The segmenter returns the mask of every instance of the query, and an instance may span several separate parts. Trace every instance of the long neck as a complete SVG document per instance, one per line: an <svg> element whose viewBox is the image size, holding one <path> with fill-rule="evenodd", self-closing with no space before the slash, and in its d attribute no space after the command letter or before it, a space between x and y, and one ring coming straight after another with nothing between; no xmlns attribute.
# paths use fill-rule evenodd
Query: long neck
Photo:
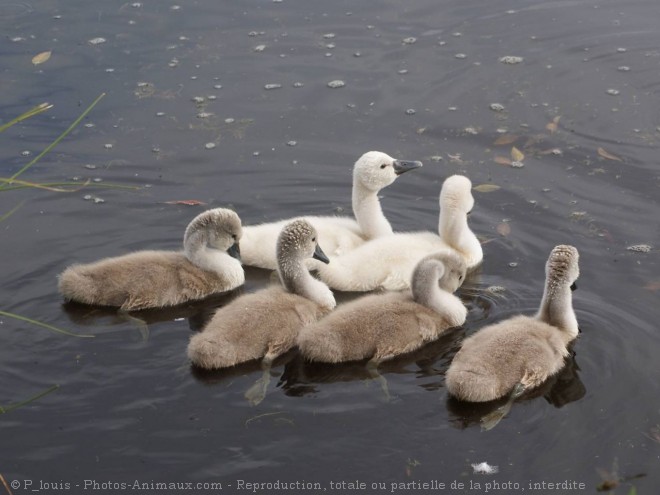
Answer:
<svg viewBox="0 0 660 495"><path fill-rule="evenodd" d="M377 192L368 189L361 184L354 178L352 194L352 206L354 215L361 230L368 239L371 239L382 236L392 234L392 228L390 224L383 214Z"/></svg>
<svg viewBox="0 0 660 495"><path fill-rule="evenodd" d="M452 208L441 208L440 213L438 231L440 236L445 243L454 249L458 251L465 257L468 267L472 266L477 263L482 259L483 255L481 244L468 225L467 216L464 212L456 210Z"/></svg>
<svg viewBox="0 0 660 495"><path fill-rule="evenodd" d="M189 261L200 268L204 270L224 275L228 278L239 278L243 277L243 269L241 263L236 259L228 255L226 252L208 247L205 235L199 231L190 235L184 242L184 254Z"/></svg>
<svg viewBox="0 0 660 495"><path fill-rule="evenodd" d="M546 284L540 307L536 316L537 319L560 329L567 343L577 337L579 331L577 319L572 306L572 296L570 287L567 283L559 284L552 280L548 280Z"/></svg>
<svg viewBox="0 0 660 495"><path fill-rule="evenodd" d="M467 310L458 297L440 288L438 284L438 270L435 266L429 269L425 267L423 270L418 270L413 277L412 284L412 292L414 301L446 317L449 324L453 326L457 326L463 324L466 318Z"/></svg>
<svg viewBox="0 0 660 495"><path fill-rule="evenodd" d="M335 300L333 295L329 288L323 283L311 276L301 260L280 260L278 264L278 273L283 286L290 292L306 298L318 304L322 307L330 309L335 307Z"/></svg>

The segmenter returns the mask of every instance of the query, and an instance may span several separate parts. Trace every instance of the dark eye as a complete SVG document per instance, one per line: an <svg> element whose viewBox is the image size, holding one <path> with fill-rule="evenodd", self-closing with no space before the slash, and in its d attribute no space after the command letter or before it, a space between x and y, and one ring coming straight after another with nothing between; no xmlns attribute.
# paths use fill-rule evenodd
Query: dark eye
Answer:
<svg viewBox="0 0 660 495"><path fill-rule="evenodd" d="M237 236L236 234L232 234L232 237L235 242L237 240Z"/></svg>
<svg viewBox="0 0 660 495"><path fill-rule="evenodd" d="M387 167L387 164L382 164L380 167L380 169L383 169Z"/></svg>
<svg viewBox="0 0 660 495"><path fill-rule="evenodd" d="M463 279L463 275L460 275L459 277L459 281L462 281Z"/></svg>
<svg viewBox="0 0 660 495"><path fill-rule="evenodd" d="M314 236L312 239L312 242L316 242L316 238Z"/></svg>

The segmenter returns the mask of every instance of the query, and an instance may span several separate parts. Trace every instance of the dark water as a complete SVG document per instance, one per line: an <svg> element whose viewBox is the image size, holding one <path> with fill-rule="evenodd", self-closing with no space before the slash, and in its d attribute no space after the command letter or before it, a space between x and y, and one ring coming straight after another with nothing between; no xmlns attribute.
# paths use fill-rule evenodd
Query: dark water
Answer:
<svg viewBox="0 0 660 495"><path fill-rule="evenodd" d="M58 390L0 416L0 472L17 494L42 483L68 484L71 493L83 493L86 479L99 483L218 482L228 492L239 490L239 481L319 483L330 492L341 482L366 482L365 490L334 489L335 493L385 493L396 483L445 482L445 490L398 485L404 493L486 493L486 483L509 483L580 482L584 489L539 490L534 493L593 493L602 481L644 475L621 483L615 493L653 494L660 490L660 349L658 299L660 88L660 5L656 0L600 1L474 1L354 2L284 1L120 3L46 0L0 4L1 120L5 122L45 100L55 107L0 134L0 176L9 177L51 142L103 91L107 95L71 135L20 178L32 182L102 179L73 194L34 189L0 190L0 216L20 207L1 223L2 309L95 338L70 337L0 316L0 406L19 403L57 384ZM187 222L206 207L232 206L247 224L305 213L349 212L351 168L357 156L370 149L425 162L425 168L405 176L382 193L385 212L397 231L437 227L437 196L444 177L464 173L477 185L496 184L498 191L478 193L470 225L485 243L484 267L461 292L471 309L466 326L418 352L382 367L394 400L389 404L361 366L312 367L290 353L276 368L266 400L251 408L242 396L260 374L257 364L215 374L191 373L184 354L190 334L225 297L173 311L147 312L148 330L112 312L61 304L54 277L68 264L144 248L178 248ZM496 429L482 433L477 420L488 411L448 401L443 376L462 339L486 323L535 309L541 296L544 262L553 245L571 243L581 252L581 276L573 299L582 330L567 368L543 388L517 402ZM244 292L267 285L270 274L250 268ZM522 169L494 162L511 156L512 145L525 154ZM470 464L484 462L500 467L496 475L475 475ZM192 207L163 203L184 198L208 203ZM35 67L32 56L52 49L49 61ZM141 186L138 190L100 188L99 183ZM517 65L498 61L505 56L523 57ZM650 253L627 249L635 245L650 245ZM326 87L332 80L344 80L343 88Z"/></svg>

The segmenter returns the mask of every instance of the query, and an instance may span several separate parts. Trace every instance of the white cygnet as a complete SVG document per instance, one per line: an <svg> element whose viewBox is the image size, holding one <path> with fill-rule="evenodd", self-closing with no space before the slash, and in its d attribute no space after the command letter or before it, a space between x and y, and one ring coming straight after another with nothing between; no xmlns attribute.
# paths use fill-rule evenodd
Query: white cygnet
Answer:
<svg viewBox="0 0 660 495"><path fill-rule="evenodd" d="M392 227L383 214L378 196L379 191L393 183L399 175L422 166L422 162L398 160L382 152L370 151L361 156L354 165L353 175L352 205L355 218L336 216L311 216L299 217L307 220L315 227L323 241L324 248L328 255L339 255L350 251L368 240L392 234ZM244 226L244 234L241 243L243 264L273 270L277 268L276 251L276 239L283 226L294 219L286 219L275 222L248 226Z"/></svg>
<svg viewBox="0 0 660 495"><path fill-rule="evenodd" d="M475 267L482 261L483 251L479 241L468 225L467 217L474 205L474 199L471 192L471 182L467 177L455 175L449 177L444 181L439 198L440 209L438 234L431 232L402 232L372 240L341 256L330 257L332 264L317 267L320 278L333 289L344 291L368 291L381 288L388 290L402 290L408 288L414 268L423 257L440 250L458 254L464 259L468 270Z"/></svg>

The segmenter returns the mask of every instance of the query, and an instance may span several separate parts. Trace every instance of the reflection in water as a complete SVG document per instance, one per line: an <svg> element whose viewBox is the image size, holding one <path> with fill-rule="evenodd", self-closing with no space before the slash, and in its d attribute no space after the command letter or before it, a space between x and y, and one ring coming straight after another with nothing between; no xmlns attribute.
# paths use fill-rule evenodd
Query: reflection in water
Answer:
<svg viewBox="0 0 660 495"><path fill-rule="evenodd" d="M367 360L336 364L322 363L313 363L305 360L301 355L297 354L286 366L280 381L285 394L289 396L301 397L310 394L317 393L322 389L321 385L342 382L369 380L374 378L367 366ZM436 390L442 387L442 377L448 367L452 357L458 350L466 332L462 327L445 334L435 341L411 353L380 363L378 370L381 376L388 374L413 374L417 377L437 377L437 380L419 385L429 391Z"/></svg>
<svg viewBox="0 0 660 495"><path fill-rule="evenodd" d="M175 306L163 308L156 308L137 311L125 312L112 307L92 306L71 301L62 304L63 311L73 323L85 326L98 326L103 323L108 326L114 326L129 322L136 324L137 326L148 325L187 318L191 330L201 330L218 308L227 304L240 295L242 291L240 288L230 292L214 295L199 301L194 301Z"/></svg>
<svg viewBox="0 0 660 495"><path fill-rule="evenodd" d="M515 402L529 401L542 396L551 404L558 408L579 400L587 394L585 386L578 376L579 367L575 358L575 352L571 352L571 356L566 359L565 365L560 372L553 376L540 386L521 395ZM450 415L449 422L456 427L462 429L472 425L481 424L483 429L485 419L500 409L505 408L510 400L507 396L494 401L479 403L461 401L448 394L446 405Z"/></svg>

